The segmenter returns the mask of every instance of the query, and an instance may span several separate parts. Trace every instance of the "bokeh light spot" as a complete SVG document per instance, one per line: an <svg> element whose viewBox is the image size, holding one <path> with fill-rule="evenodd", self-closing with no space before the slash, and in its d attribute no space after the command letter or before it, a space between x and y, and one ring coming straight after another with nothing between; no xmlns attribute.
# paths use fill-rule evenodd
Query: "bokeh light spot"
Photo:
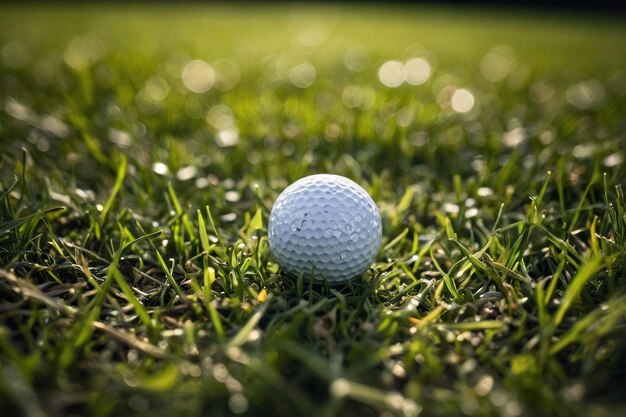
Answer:
<svg viewBox="0 0 626 417"><path fill-rule="evenodd" d="M176 174L177 179L181 181L185 181L190 180L196 177L198 173L198 171L196 167L192 166L187 166L178 170Z"/></svg>
<svg viewBox="0 0 626 417"><path fill-rule="evenodd" d="M343 91L341 97L342 102L349 108L360 108L365 110L373 106L375 99L375 94L372 89L355 85L348 85Z"/></svg>
<svg viewBox="0 0 626 417"><path fill-rule="evenodd" d="M153 99L145 88L137 93L135 97L135 103L141 112L147 115L153 115L158 113L161 107L158 101Z"/></svg>
<svg viewBox="0 0 626 417"><path fill-rule="evenodd" d="M481 72L486 80L494 82L501 81L509 75L513 68L515 63L515 51L509 46L505 45L501 45L494 48L484 56L481 61L480 68Z"/></svg>
<svg viewBox="0 0 626 417"><path fill-rule="evenodd" d="M340 398L345 396L349 394L351 390L350 382L343 378L338 378L330 385L330 390L333 396Z"/></svg>
<svg viewBox="0 0 626 417"><path fill-rule="evenodd" d="M408 60L404 66L405 76L407 83L413 85L420 85L426 82L430 77L432 73L432 69L430 63L425 59L420 57L416 57Z"/></svg>
<svg viewBox="0 0 626 417"><path fill-rule="evenodd" d="M18 68L26 66L30 60L29 54L23 44L16 42L9 42L2 47L1 54L3 60L6 65L11 68Z"/></svg>
<svg viewBox="0 0 626 417"><path fill-rule="evenodd" d="M340 16L327 13L323 15L319 14L304 14L294 12L288 24L288 28L293 35L293 39L300 45L306 47L315 47L320 45L328 39L339 20Z"/></svg>
<svg viewBox="0 0 626 417"><path fill-rule="evenodd" d="M356 45L348 48L345 53L343 57L343 62L346 68L354 72L359 72L364 70L367 66L369 62L367 51L364 47Z"/></svg>
<svg viewBox="0 0 626 417"><path fill-rule="evenodd" d="M618 152L617 152L608 156L602 160L603 165L610 168L618 166L622 164L623 160L623 155Z"/></svg>
<svg viewBox="0 0 626 417"><path fill-rule="evenodd" d="M525 141L527 137L525 129L517 127L513 129L504 133L502 137L502 141L505 146L510 147L515 147Z"/></svg>
<svg viewBox="0 0 626 417"><path fill-rule="evenodd" d="M460 113L465 113L470 111L474 107L475 101L474 95L468 90L463 88L457 90L452 94L451 101L451 106L454 111Z"/></svg>
<svg viewBox="0 0 626 417"><path fill-rule="evenodd" d="M247 399L243 394L239 393L234 393L236 394L231 395L228 402L230 408L233 413L238 414L242 414L249 410L249 403Z"/></svg>
<svg viewBox="0 0 626 417"><path fill-rule="evenodd" d="M241 78L241 72L239 66L234 61L227 59L218 59L211 64L215 72L215 82L214 87L219 90L226 91L231 89L237 85Z"/></svg>
<svg viewBox="0 0 626 417"><path fill-rule="evenodd" d="M56 136L61 138L67 136L70 131L69 126L57 117L50 115L46 115L41 118L39 124L40 128Z"/></svg>
<svg viewBox="0 0 626 417"><path fill-rule="evenodd" d="M193 60L185 65L182 75L183 82L188 89L193 92L200 93L208 91L213 85L215 81L215 73L211 65L204 61L200 60Z"/></svg>
<svg viewBox="0 0 626 417"><path fill-rule="evenodd" d="M165 99L169 93L169 87L166 81L162 77L155 76L146 81L145 85L145 89L147 96L153 100L158 101Z"/></svg>
<svg viewBox="0 0 626 417"><path fill-rule="evenodd" d="M64 52L64 60L68 66L78 71L84 70L92 65L100 59L104 54L106 49L104 44L97 38L86 36L80 36L71 39L68 43Z"/></svg>
<svg viewBox="0 0 626 417"><path fill-rule="evenodd" d="M223 147L231 147L236 145L239 141L239 134L236 128L228 128L218 132L215 139L218 146Z"/></svg>
<svg viewBox="0 0 626 417"><path fill-rule="evenodd" d="M167 165L163 163L159 162L155 162L152 166L152 170L156 173L163 176L168 174L169 173L169 169Z"/></svg>
<svg viewBox="0 0 626 417"><path fill-rule="evenodd" d="M33 110L25 105L10 97L5 100L4 107L5 112L14 118L21 121L33 120L36 116Z"/></svg>
<svg viewBox="0 0 626 417"><path fill-rule="evenodd" d="M316 71L314 66L309 63L302 63L293 67L290 71L289 75L289 79L293 85L299 88L307 88L311 86L314 82L316 78Z"/></svg>
<svg viewBox="0 0 626 417"><path fill-rule="evenodd" d="M502 135L502 143L510 148L513 148L526 140L526 130L520 127L516 127L515 129L512 129L506 132Z"/></svg>
<svg viewBox="0 0 626 417"><path fill-rule="evenodd" d="M482 397L488 395L491 391L493 389L494 383L494 379L490 376L486 376L482 377L478 382L475 387L476 394Z"/></svg>
<svg viewBox="0 0 626 417"><path fill-rule="evenodd" d="M553 85L549 81L545 80L538 80L532 84L529 91L530 97L533 101L539 104L545 103L549 101L554 97L555 93L555 89Z"/></svg>
<svg viewBox="0 0 626 417"><path fill-rule="evenodd" d="M602 84L598 80L593 79L568 87L566 94L567 102L578 109L587 109L592 107L602 101L605 96L605 90Z"/></svg>
<svg viewBox="0 0 626 417"><path fill-rule="evenodd" d="M235 125L235 120L234 115L232 111L229 107L224 104L219 104L210 108L208 112L206 117L207 121L210 125L216 129L221 130L234 127Z"/></svg>
<svg viewBox="0 0 626 417"><path fill-rule="evenodd" d="M405 80L405 70L404 65L400 61L387 61L380 66L378 73L378 77L381 83L387 87L394 88L399 87Z"/></svg>

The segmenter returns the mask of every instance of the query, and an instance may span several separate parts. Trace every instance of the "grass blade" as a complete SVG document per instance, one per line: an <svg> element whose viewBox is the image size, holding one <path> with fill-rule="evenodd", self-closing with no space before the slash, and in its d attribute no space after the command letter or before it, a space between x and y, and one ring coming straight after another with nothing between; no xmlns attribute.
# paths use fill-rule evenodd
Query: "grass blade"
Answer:
<svg viewBox="0 0 626 417"><path fill-rule="evenodd" d="M592 256L582 268L577 273L569 284L562 298L560 306L553 318L553 326L556 327L561 323L567 312L582 290L585 284L592 279L593 279L602 266L602 261L601 257Z"/></svg>

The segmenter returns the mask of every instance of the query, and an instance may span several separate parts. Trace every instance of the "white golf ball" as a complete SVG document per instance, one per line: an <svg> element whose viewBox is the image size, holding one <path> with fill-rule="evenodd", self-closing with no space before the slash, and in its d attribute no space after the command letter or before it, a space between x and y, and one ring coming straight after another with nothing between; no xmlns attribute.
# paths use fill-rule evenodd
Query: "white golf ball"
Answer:
<svg viewBox="0 0 626 417"><path fill-rule="evenodd" d="M269 221L268 234L270 249L284 272L292 276L303 276L320 281L326 279L331 283L341 282L362 274L373 262L381 245L382 231L381 217L376 205L364 189L350 179L338 175L320 174L305 177L288 186L278 197L272 208Z"/></svg>

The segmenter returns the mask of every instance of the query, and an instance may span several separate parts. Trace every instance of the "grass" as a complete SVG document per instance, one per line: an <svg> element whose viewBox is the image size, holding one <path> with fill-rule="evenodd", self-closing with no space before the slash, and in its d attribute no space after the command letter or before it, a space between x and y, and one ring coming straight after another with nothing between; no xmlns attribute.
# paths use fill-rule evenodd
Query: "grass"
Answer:
<svg viewBox="0 0 626 417"><path fill-rule="evenodd" d="M626 367L626 203L623 195L626 91L626 35L620 18L539 15L475 10L269 7L35 6L1 6L0 31L0 408L5 416L115 415L438 416L621 415L626 409L622 393ZM327 171L347 176L364 186L378 203L383 219L383 246L368 273L340 286L319 285L282 276L268 249L266 229L270 205L284 187L303 175ZM384 61L426 57L433 72L425 84L386 88L376 75ZM207 92L192 93L180 77L191 58L211 63L217 80ZM468 93L475 103L467 112L456 112Z"/></svg>

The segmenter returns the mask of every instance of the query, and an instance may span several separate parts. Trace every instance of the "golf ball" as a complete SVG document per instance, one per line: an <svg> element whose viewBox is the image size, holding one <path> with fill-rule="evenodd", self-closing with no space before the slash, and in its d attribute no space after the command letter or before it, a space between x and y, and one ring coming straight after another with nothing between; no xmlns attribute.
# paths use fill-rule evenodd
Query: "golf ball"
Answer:
<svg viewBox="0 0 626 417"><path fill-rule="evenodd" d="M319 174L304 177L287 187L279 196L273 206L269 217L268 236L270 249L284 272L292 276L303 276L320 281L326 279L331 283L342 282L363 273L373 262L381 244L382 230L381 218L376 205L364 189L350 179L337 175Z"/></svg>

